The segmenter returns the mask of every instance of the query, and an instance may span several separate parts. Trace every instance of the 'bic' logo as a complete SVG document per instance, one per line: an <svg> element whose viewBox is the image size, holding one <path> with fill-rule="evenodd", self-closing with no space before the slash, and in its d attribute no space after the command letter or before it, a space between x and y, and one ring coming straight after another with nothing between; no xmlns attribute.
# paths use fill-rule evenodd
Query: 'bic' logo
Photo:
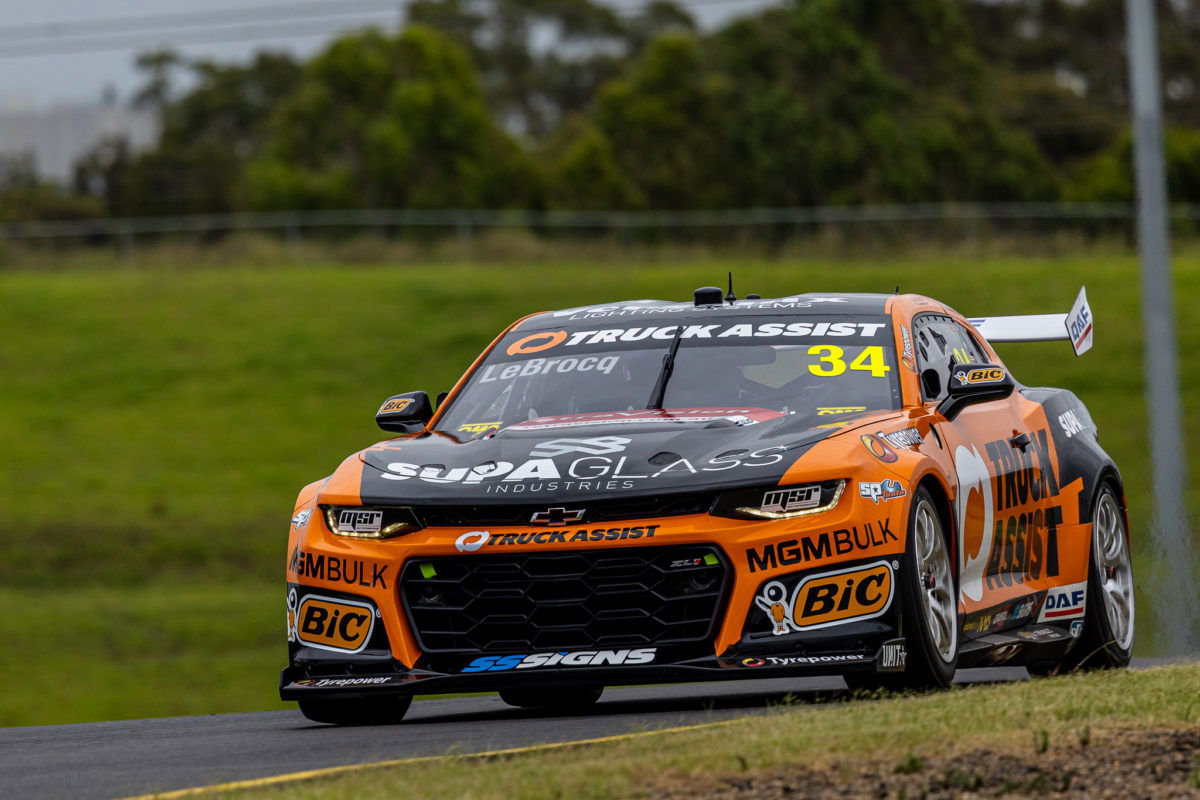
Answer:
<svg viewBox="0 0 1200 800"><path fill-rule="evenodd" d="M368 604L309 595L305 597L300 605L298 613L299 622L297 636L300 641L314 647L342 652L359 652L365 648L370 638L375 618L374 609Z"/></svg>
<svg viewBox="0 0 1200 800"><path fill-rule="evenodd" d="M881 615L889 607L893 593L893 575L890 565L884 561L865 567L860 567L808 577L798 586L793 604L793 621L796 629L802 630L818 628Z"/></svg>
<svg viewBox="0 0 1200 800"><path fill-rule="evenodd" d="M994 383L1003 381L1005 377L1004 371L997 368L983 368L979 369L973 369L968 372L960 371L954 375L962 385L978 384L983 383Z"/></svg>
<svg viewBox="0 0 1200 800"><path fill-rule="evenodd" d="M412 405L414 401L412 398L393 398L387 400L380 408L377 414L397 413L402 412Z"/></svg>

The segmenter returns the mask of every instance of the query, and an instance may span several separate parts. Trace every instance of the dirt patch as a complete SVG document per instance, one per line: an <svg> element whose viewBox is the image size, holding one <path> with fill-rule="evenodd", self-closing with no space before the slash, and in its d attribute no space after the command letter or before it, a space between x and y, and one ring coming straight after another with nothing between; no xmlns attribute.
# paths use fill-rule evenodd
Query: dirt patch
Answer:
<svg viewBox="0 0 1200 800"><path fill-rule="evenodd" d="M997 797L1016 798L1052 797L1069 798L1200 798L1200 729L1181 730L1122 730L1091 734L1085 730L1072 733L1068 742L1052 741L1043 733L1031 732L1031 745L1026 752L1000 752L977 750L953 757L911 755L897 762L838 762L826 769L792 767L695 782L655 796L678 800L796 800L800 798L893 798L932 800Z"/></svg>

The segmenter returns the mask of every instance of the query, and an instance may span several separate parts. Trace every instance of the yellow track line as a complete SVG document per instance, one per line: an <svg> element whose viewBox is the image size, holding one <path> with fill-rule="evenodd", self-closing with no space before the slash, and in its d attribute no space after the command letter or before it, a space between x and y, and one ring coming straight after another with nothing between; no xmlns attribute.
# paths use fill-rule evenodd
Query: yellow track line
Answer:
<svg viewBox="0 0 1200 800"><path fill-rule="evenodd" d="M676 733L725 726L741 720L733 719L649 731L621 734L589 739L550 743L468 754L456 754L416 757L314 769L261 778L230 782L130 797L123 800L169 800L212 793L264 787L372 769L451 760L488 760L503 757L588 745L617 742L665 734Z"/></svg>

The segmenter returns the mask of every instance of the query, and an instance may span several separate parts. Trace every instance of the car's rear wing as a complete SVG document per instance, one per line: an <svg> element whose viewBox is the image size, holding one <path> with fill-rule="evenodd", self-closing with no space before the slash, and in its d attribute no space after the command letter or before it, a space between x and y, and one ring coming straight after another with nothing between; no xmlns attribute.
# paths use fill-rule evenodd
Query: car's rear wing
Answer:
<svg viewBox="0 0 1200 800"><path fill-rule="evenodd" d="M1077 356L1081 355L1091 348L1093 341L1093 316L1086 298L1086 288L1082 287L1070 312L1065 314L1046 314L971 318L969 321L983 337L992 343L1054 341L1070 341Z"/></svg>

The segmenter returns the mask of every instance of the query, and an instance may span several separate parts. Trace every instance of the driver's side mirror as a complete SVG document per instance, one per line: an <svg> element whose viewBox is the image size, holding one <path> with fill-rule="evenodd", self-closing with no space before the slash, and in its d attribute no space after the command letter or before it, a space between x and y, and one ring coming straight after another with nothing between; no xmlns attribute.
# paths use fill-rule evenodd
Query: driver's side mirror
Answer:
<svg viewBox="0 0 1200 800"><path fill-rule="evenodd" d="M957 364L952 367L949 377L946 398L938 405L938 411L948 419L953 419L964 407L973 404L1008 398L1015 389L1015 384L1010 374L1002 366L991 364Z"/></svg>
<svg viewBox="0 0 1200 800"><path fill-rule="evenodd" d="M391 432L410 433L422 430L431 418L433 411L428 394L422 391L399 394L389 397L381 406L376 415L376 422L381 429Z"/></svg>

